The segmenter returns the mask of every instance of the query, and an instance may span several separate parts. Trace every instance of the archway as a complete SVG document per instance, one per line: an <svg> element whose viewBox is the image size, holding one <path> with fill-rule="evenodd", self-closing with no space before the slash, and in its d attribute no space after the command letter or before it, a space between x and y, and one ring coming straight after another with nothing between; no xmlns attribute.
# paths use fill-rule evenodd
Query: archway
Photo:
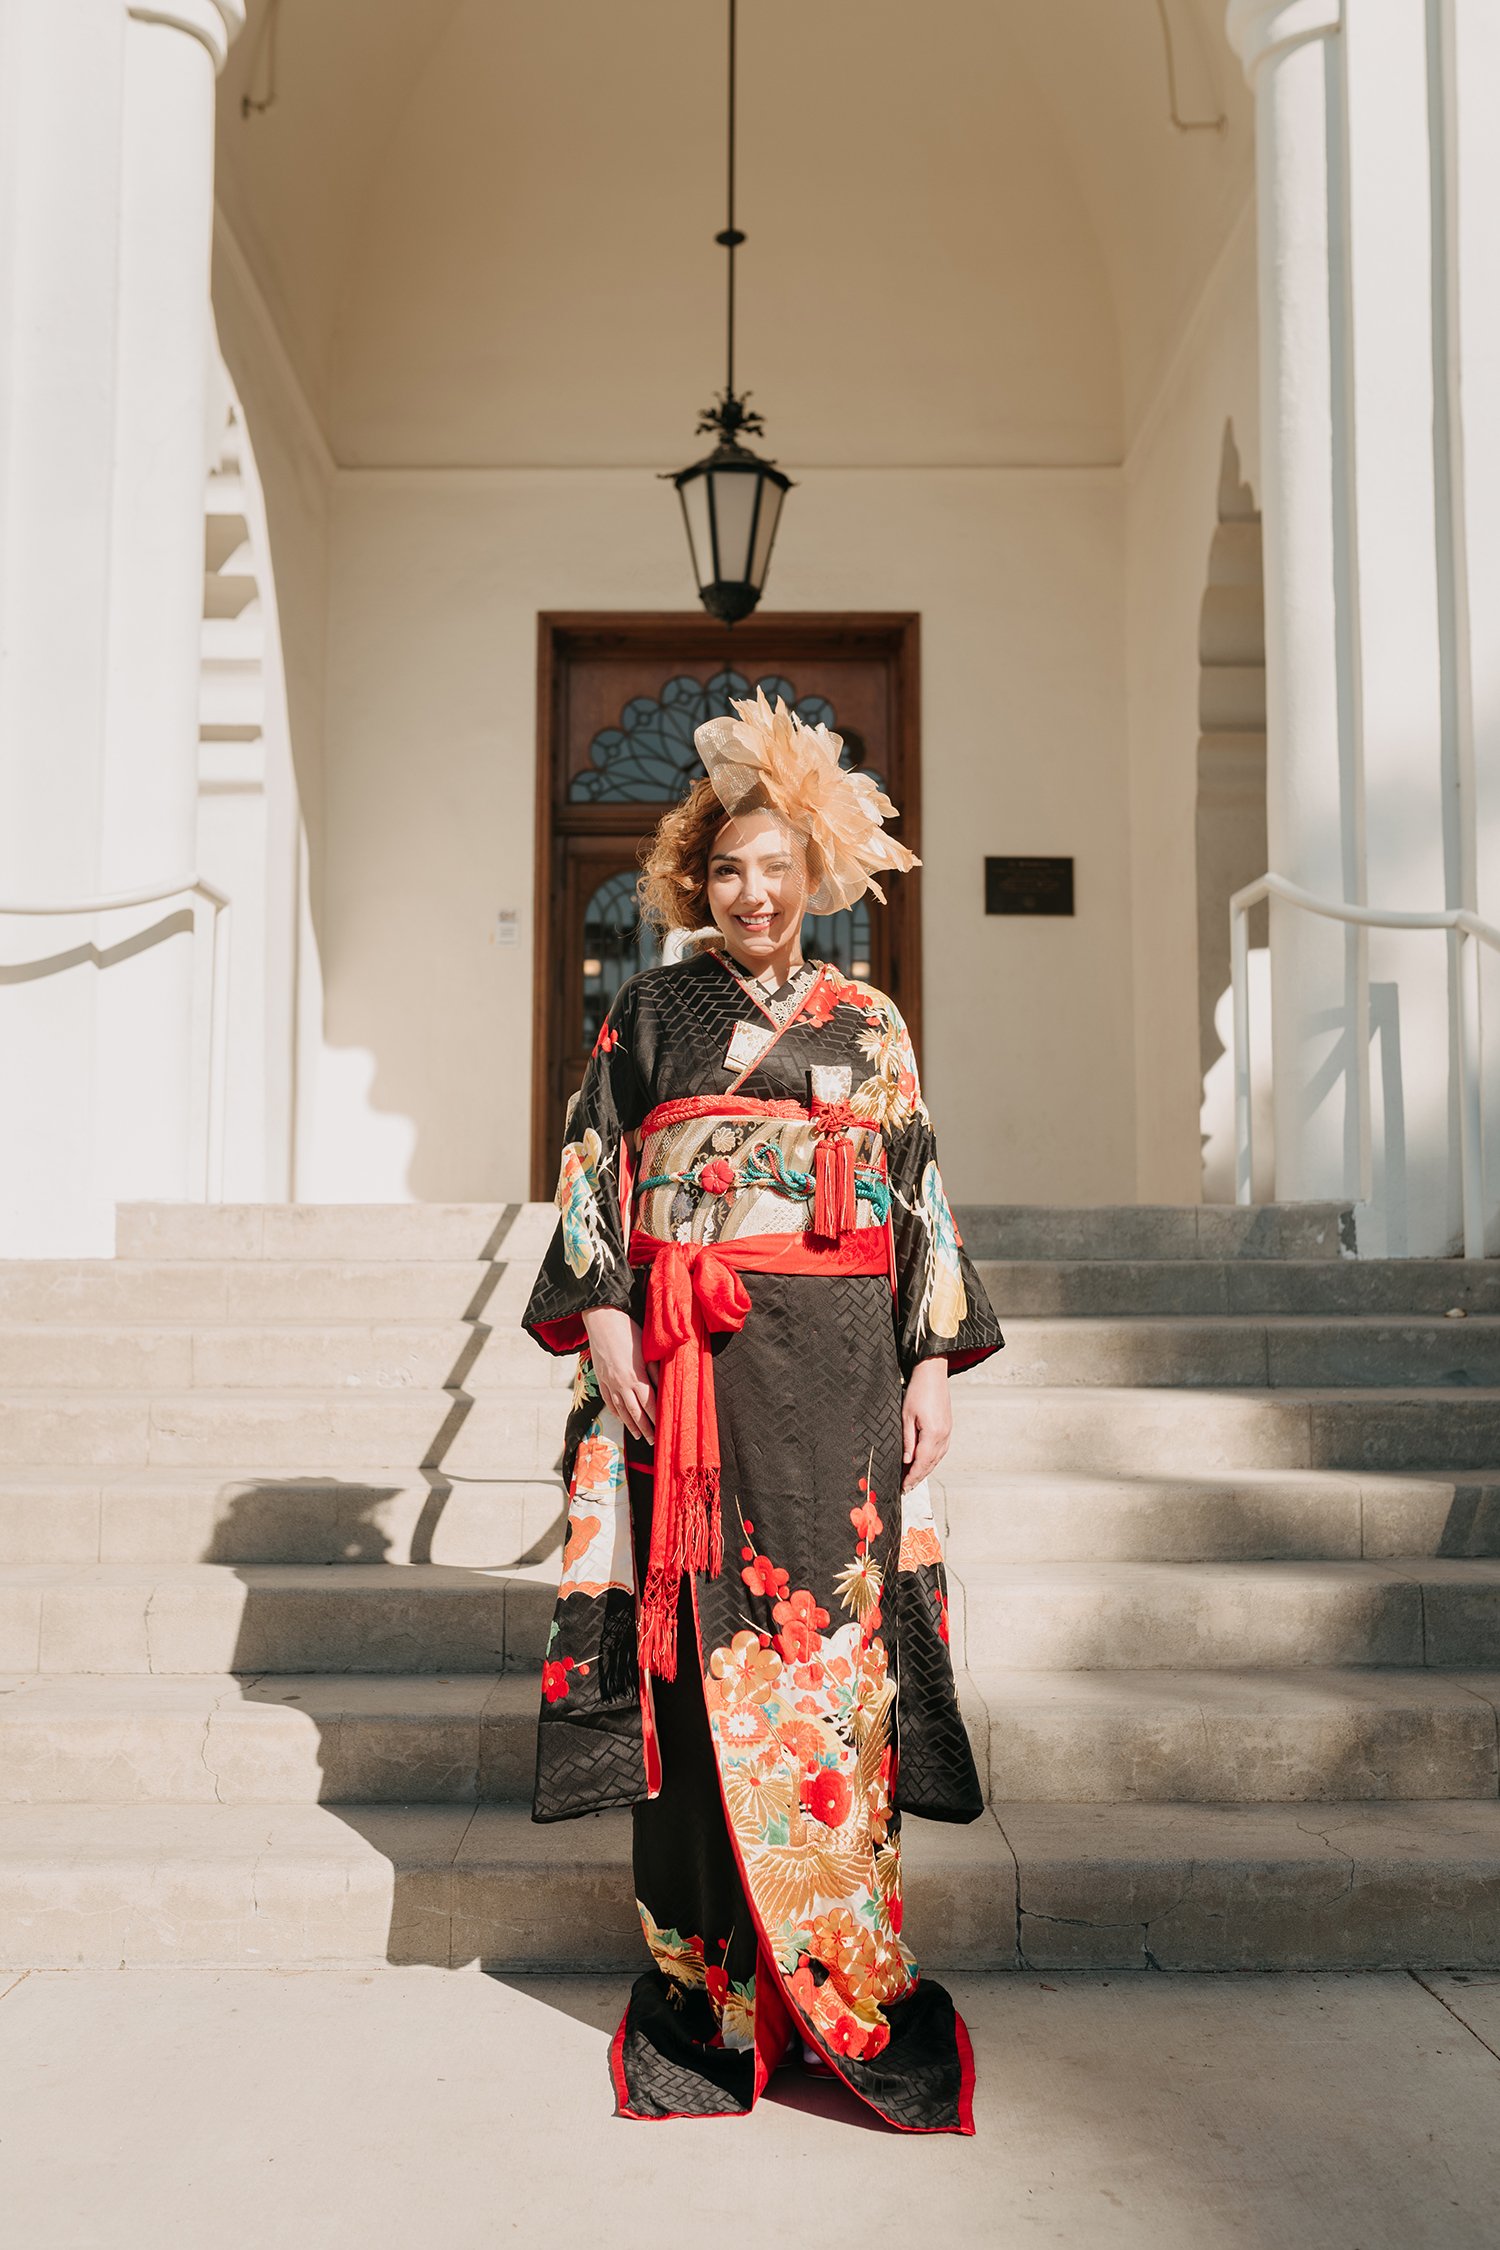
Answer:
<svg viewBox="0 0 1500 2250"><path fill-rule="evenodd" d="M1227 1052L1231 1001L1229 901L1236 891L1265 872L1268 862L1266 799L1266 691L1261 523L1251 490L1242 480L1233 426L1225 425L1216 515L1199 623L1199 726L1195 836L1198 925L1198 982L1204 1201L1229 1203L1235 1196L1232 1057ZM1252 1008L1257 1016L1265 1013L1266 907L1262 903L1250 916ZM1257 1197L1271 1194L1269 1118L1257 1118ZM1265 1039L1254 1043L1265 1056Z"/></svg>

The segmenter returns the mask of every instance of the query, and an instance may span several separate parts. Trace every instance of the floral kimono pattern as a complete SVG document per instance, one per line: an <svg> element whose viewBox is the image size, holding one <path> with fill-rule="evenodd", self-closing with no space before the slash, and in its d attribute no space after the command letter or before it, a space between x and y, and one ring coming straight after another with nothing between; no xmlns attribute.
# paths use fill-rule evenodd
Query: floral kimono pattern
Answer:
<svg viewBox="0 0 1500 2250"><path fill-rule="evenodd" d="M925 1356L971 1366L1001 1345L995 1317L953 1225L905 1023L885 995L810 962L771 1001L715 951L631 979L611 1009L572 1115L560 1172L558 1228L524 1317L549 1350L581 1352L563 1455L570 1495L563 1576L544 1668L534 1818L561 1819L609 1806L633 1807L636 1893L651 1969L638 1979L612 2051L621 2112L643 2118L746 2112L790 2043L801 2037L886 2120L906 2130L971 2131L967 2038L946 1990L920 1974L903 1932L901 1815L972 1821L983 1800L953 1688L943 1556L925 1485L902 1496L902 1383ZM749 1311L709 1339L723 1561L685 1572L676 1593L676 1673L654 1677L637 1641L661 1464L601 1408L580 1314L610 1304L645 1318L653 1257L732 1262Z"/></svg>

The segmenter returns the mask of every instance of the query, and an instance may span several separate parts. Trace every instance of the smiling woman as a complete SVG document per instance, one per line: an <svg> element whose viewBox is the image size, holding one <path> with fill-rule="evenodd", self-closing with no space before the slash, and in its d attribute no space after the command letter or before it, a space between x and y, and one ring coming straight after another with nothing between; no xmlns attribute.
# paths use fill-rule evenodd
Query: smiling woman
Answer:
<svg viewBox="0 0 1500 2250"><path fill-rule="evenodd" d="M562 1153L559 1226L525 1317L547 1349L581 1352L568 1431L569 1542L544 1673L534 1816L545 1821L631 1804L636 1895L652 1968L637 1981L612 2054L621 2113L636 2118L745 2113L788 2053L835 2071L887 2121L907 2131L972 2130L968 2039L943 1987L921 1977L903 1938L900 1813L967 1822L983 1808L948 1660L946 1580L926 1484L949 1439L948 1374L994 1352L999 1329L953 1226L905 1023L885 994L801 953L804 915L840 912L912 855L881 827L892 807L871 777L839 768L839 738L758 697L695 736L709 773L661 820L642 881L643 906L659 927L713 931L717 941L627 981L602 1026Z"/></svg>

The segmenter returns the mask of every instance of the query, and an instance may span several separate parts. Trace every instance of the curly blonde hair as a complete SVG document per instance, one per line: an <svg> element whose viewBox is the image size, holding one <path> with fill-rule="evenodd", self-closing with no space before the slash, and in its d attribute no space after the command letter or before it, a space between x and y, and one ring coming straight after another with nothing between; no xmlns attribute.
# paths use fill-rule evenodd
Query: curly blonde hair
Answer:
<svg viewBox="0 0 1500 2250"><path fill-rule="evenodd" d="M695 931L713 923L707 888L707 870L715 840L730 818L709 777L703 776L694 781L683 798L664 814L653 835L642 851L643 871L636 888L642 919L664 932L672 930ZM768 807L758 791L739 808L740 813Z"/></svg>

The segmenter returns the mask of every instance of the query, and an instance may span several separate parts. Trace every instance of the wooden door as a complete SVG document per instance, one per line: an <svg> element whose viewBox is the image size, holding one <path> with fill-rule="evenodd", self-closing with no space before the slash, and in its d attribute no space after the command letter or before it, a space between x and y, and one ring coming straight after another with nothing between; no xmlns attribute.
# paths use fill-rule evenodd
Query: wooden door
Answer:
<svg viewBox="0 0 1500 2250"><path fill-rule="evenodd" d="M691 742L695 726L763 683L770 697L779 692L810 724L821 720L845 738L845 761L871 770L902 810L891 831L919 852L918 621L914 616L802 614L753 618L730 630L702 613L543 615L539 620L539 734L532 1194L542 1200L552 1195L568 1097L580 1083L599 1023L623 980L658 957L654 935L640 926L633 899L641 852L663 812L703 770ZM888 991L920 1036L920 874L882 876L889 906L868 899L847 914L807 921L803 947Z"/></svg>

